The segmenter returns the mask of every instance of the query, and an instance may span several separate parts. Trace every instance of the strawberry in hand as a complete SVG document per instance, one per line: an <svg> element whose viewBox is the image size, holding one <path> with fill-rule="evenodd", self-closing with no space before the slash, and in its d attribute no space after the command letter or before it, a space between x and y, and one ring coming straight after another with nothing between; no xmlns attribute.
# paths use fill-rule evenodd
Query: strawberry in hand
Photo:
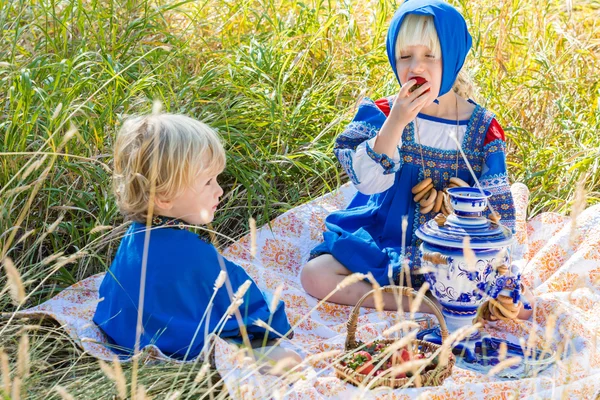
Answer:
<svg viewBox="0 0 600 400"><path fill-rule="evenodd" d="M422 86L423 84L427 83L427 80L421 77L414 77L416 78L412 78L417 81L416 82L411 88L410 86L409 93L411 93L413 92ZM430 90L429 89L424 92L425 93L426 93Z"/></svg>

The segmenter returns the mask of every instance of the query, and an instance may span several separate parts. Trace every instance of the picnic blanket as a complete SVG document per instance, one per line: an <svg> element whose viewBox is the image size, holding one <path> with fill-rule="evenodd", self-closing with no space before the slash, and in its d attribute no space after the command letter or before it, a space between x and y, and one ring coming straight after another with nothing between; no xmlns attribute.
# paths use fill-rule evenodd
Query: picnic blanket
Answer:
<svg viewBox="0 0 600 400"><path fill-rule="evenodd" d="M306 263L311 249L322 240L325 217L331 212L345 207L356 192L352 185L345 185L331 193L286 212L258 231L256 237L257 255L253 259L250 252L251 240L249 234L226 249L222 255L244 267L261 289L274 291L280 284L284 285L282 295L295 336L282 345L299 351L306 359L306 367L292 381L255 372L249 360L240 359L238 348L215 337L215 364L231 396L238 399L274 398L305 399L411 399L421 396L428 399L468 399L557 398L587 399L595 397L600 390L600 354L596 339L600 326L600 205L588 208L579 215L574 223L567 217L554 213L543 213L528 221L526 215L529 193L525 186L517 183L512 186L517 212L517 244L514 249L526 283L537 297L536 313L530 321L500 321L488 324L484 329L494 336L518 343L521 338L541 346L547 343L553 349L570 349L569 355L536 376L515 380L507 380L455 366L452 375L439 387L370 390L353 386L336 378L329 358L321 356L331 350L343 350L346 333L346 323L353 307L325 303L315 309L318 301L303 291L299 277L302 265ZM19 311L17 316L50 317L58 321L75 341L89 354L104 360L111 360L115 356L106 345L107 339L92 321L103 273L88 278L68 288L49 301L27 310ZM398 321L398 313L382 312L364 308L358 320L357 338L366 341L375 339ZM154 346L144 348L143 359L169 359Z"/></svg>

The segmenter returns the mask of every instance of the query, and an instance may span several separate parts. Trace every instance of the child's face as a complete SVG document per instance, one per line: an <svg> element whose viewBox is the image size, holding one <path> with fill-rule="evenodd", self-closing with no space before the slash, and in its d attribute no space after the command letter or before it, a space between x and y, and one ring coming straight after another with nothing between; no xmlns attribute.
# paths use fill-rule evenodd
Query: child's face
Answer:
<svg viewBox="0 0 600 400"><path fill-rule="evenodd" d="M417 45L408 47L397 55L396 65L399 78L402 85L406 84L410 80L418 76L427 80L431 86L431 90L422 95L429 97L425 106L430 105L437 97L441 86L442 74L442 64L440 56L436 58L428 47L421 45Z"/></svg>
<svg viewBox="0 0 600 400"><path fill-rule="evenodd" d="M201 173L195 180L193 184L189 187L178 197L165 203L168 208L168 215L182 220L190 224L197 225L201 225L209 223L214 219L214 214L218 206L219 200L223 193L223 191L217 181L217 175L209 176Z"/></svg>

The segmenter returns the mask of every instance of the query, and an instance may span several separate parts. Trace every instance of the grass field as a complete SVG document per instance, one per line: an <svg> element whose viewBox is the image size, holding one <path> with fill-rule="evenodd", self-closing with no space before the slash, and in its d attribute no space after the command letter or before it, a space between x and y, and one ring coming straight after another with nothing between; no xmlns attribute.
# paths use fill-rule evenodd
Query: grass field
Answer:
<svg viewBox="0 0 600 400"><path fill-rule="evenodd" d="M361 96L377 98L399 90L387 62L384 42L388 21L398 4L390 1L239 1L224 0L180 1L15 0L0 2L0 114L0 259L11 257L20 275L27 298L20 308L36 305L81 279L107 269L125 226L111 195L111 157L113 137L125 115L150 112L154 99L162 102L164 110L191 115L217 128L225 140L229 163L222 179L226 196L213 228L234 239L246 233L251 215L260 226L286 210L333 189L343 181L332 150L334 138L351 118ZM600 202L600 1L485 0L459 2L475 42L466 65L478 91L473 99L496 113L508 136L510 171L513 181L523 181L531 190L530 216L544 211L571 212L577 181L585 185L589 204ZM118 388L89 357L81 356L64 333L50 325L30 329L28 352L30 371L21 384L20 398L61 398L51 387L60 385L77 398L113 398ZM162 365L141 368L139 379L150 395L162 398L178 389L183 397L198 397L194 368ZM0 345L7 353L16 379L18 344L23 323L0 324ZM10 312L18 309L9 299L5 273L0 276L0 312ZM131 367L124 366L127 383Z"/></svg>

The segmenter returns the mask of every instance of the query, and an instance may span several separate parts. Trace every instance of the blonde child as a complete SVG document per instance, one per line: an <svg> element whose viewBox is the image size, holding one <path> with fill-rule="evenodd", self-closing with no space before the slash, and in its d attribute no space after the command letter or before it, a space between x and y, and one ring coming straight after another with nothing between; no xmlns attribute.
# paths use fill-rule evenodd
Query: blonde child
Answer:
<svg viewBox="0 0 600 400"><path fill-rule="evenodd" d="M241 328L236 317L224 318L231 301L225 284L215 292L214 285L224 270L233 292L246 289L239 310L249 338L262 342L266 330L255 325L255 321L261 320L283 335L291 331L282 300L271 311L266 297L241 267L219 256L214 246L189 229L192 225L204 225L212 221L223 191L216 179L225 167L225 154L218 135L207 125L183 115L161 114L128 119L118 134L114 150L114 190L120 211L133 222L121 242L114 260L99 289L101 299L93 319L121 351L131 352L135 347L140 288L144 289L139 349L154 343L163 353L176 358L192 358L199 355L205 344L205 332L217 331L221 337L241 341ZM298 360L298 355L280 348L260 349L274 360L290 356ZM269 338L276 338L276 334L268 333Z"/></svg>
<svg viewBox="0 0 600 400"><path fill-rule="evenodd" d="M401 86L397 95L375 101L364 99L354 119L336 141L335 154L358 191L346 210L333 213L327 218L324 242L316 247L301 274L301 282L308 293L318 298L326 297L350 273L371 273L381 286L399 282L403 256L407 259L411 270L419 266L418 242L415 232L418 227L435 216L436 212L422 209L411 189L430 177L435 190L440 191L448 186L450 178L457 177L474 187L474 181L459 151L457 141L461 146L483 188L493 193L489 203L500 214L503 225L514 228L514 206L506 169L504 132L492 113L471 100L460 97L465 85L459 75L472 41L464 19L456 9L441 0L411 0L405 2L394 15L387 36L387 52L390 64ZM365 280L334 293L331 302L354 305L372 287ZM413 274L411 278L413 287L419 287L423 281L421 275ZM394 298L390 295L384 299L387 309L396 309ZM532 311L522 310L519 318L528 318ZM402 217L407 217L406 230L402 228ZM363 304L373 307L372 299ZM426 81L417 89L415 84Z"/></svg>

